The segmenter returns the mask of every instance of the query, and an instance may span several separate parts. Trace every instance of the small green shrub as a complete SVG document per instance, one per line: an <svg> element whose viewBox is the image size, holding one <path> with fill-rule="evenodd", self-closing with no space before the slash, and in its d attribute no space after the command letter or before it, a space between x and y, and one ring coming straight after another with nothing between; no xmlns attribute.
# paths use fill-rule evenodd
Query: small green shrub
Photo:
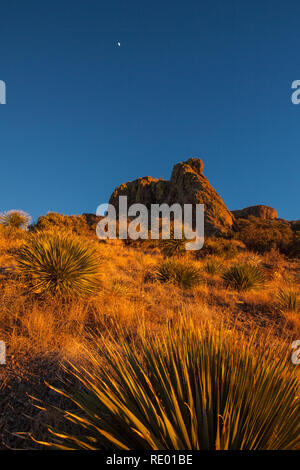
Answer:
<svg viewBox="0 0 300 470"><path fill-rule="evenodd" d="M201 279L199 271L196 266L189 262L185 262L177 260L166 260L159 265L156 271L156 278L161 282L173 284L183 288L191 288L195 286L201 282Z"/></svg>
<svg viewBox="0 0 300 470"><path fill-rule="evenodd" d="M258 289L264 286L265 282L265 275L261 268L257 266L247 263L241 263L230 267L223 273L222 277L228 287L230 287L239 291L243 291L253 289Z"/></svg>
<svg viewBox="0 0 300 470"><path fill-rule="evenodd" d="M26 230L31 222L31 218L30 215L23 211L19 210L10 210L8 211L0 214L0 223L6 227L10 228L11 229L21 229Z"/></svg>
<svg viewBox="0 0 300 470"><path fill-rule="evenodd" d="M196 328L186 319L179 329L170 328L162 337L140 337L141 352L128 342L124 333L114 342L106 342L101 348L107 362L92 355L93 370L73 368L70 372L79 385L70 394L53 388L64 397L68 397L76 408L70 412L61 409L61 414L68 423L77 424L76 432L67 435L60 429L50 429L52 442L39 442L58 449L113 450L264 450L297 449L300 444L300 410L299 385L296 372L290 363L290 351L280 350L275 353L267 343L264 347L254 345L252 337L238 340L235 334L207 327Z"/></svg>
<svg viewBox="0 0 300 470"><path fill-rule="evenodd" d="M20 270L27 281L30 288L36 292L41 292L64 296L87 295L94 291L99 285L98 277L99 271L99 263L95 252L88 246L84 245L81 240L71 236L61 235L56 235L51 233L34 236L23 246L19 249L15 256Z"/></svg>
<svg viewBox="0 0 300 470"><path fill-rule="evenodd" d="M281 312L299 312L300 308L298 294L294 289L290 289L284 290L285 289L280 289L277 295L278 302L280 307Z"/></svg>

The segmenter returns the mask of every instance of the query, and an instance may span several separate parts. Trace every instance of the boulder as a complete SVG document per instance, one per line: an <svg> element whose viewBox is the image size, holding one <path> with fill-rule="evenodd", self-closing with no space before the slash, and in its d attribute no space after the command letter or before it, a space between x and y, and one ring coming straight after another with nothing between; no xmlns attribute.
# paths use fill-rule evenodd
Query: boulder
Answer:
<svg viewBox="0 0 300 470"><path fill-rule="evenodd" d="M274 208L264 205L257 205L255 206L251 206L240 210L236 210L232 211L232 215L233 214L235 218L241 218L246 219L250 216L258 217L258 218L271 220L279 218L278 217L277 212Z"/></svg>
<svg viewBox="0 0 300 470"><path fill-rule="evenodd" d="M145 176L133 181L121 184L120 186L116 188L110 198L109 203L113 205L118 212L118 200L119 196L127 196L127 202L129 206L135 203L141 203L147 206L147 208L150 208L150 205L156 203L160 204L166 200L168 192L169 186L169 182L161 179L157 179L147 176Z"/></svg>
<svg viewBox="0 0 300 470"><path fill-rule="evenodd" d="M174 203L187 204L204 204L205 214L205 235L217 235L228 231L232 226L234 222L234 217L218 194L210 184L208 180L203 174L203 161L197 158L190 158L189 160L176 164L173 169L170 180L155 179L147 176L128 183L124 183L115 189L109 201L118 211L118 198L122 195L128 197L128 206L135 203L142 203L149 209L152 204L159 204L166 203L170 205Z"/></svg>

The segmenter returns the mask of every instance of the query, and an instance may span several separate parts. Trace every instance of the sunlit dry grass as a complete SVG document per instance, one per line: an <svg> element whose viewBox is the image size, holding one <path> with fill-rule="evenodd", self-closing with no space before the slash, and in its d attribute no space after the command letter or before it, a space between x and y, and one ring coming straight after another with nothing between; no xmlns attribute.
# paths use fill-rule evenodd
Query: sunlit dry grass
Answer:
<svg viewBox="0 0 300 470"><path fill-rule="evenodd" d="M71 415L62 408L61 416L79 428L75 434L64 434L60 427L52 428L47 440L39 443L59 449L120 449L124 450L145 449L161 450L206 449L215 450L292 449L300 445L300 404L296 374L290 362L288 351L283 347L277 350L278 356L274 357L273 344L256 342L255 331L247 340L233 330L229 332L206 321L197 326L187 315L183 315L158 334L139 330L136 340L129 343L127 330L120 330L120 336L108 343L105 338L98 350L103 349L105 361L99 355L89 354L90 363L86 368L69 365L70 373L83 388L82 393L78 391L65 395L64 391L51 388L54 392L67 397L77 408ZM38 401L38 407L44 409Z"/></svg>
<svg viewBox="0 0 300 470"><path fill-rule="evenodd" d="M244 252L232 259L214 256L215 263L225 269L242 260L258 264L266 274L266 285L258 291L240 292L227 288L218 271L206 269L207 258L192 259L190 254L184 255L183 260L191 260L201 276L201 283L187 290L175 285L159 283L155 275L157 267L166 259L162 251L156 247L146 246L127 246L120 241L99 242L96 238L88 240L101 260L101 287L86 299L67 300L41 297L37 294L27 292L19 276L13 254L26 242L27 234L23 233L13 241L0 233L0 338L6 342L9 364L14 359L15 365L1 370L2 380L20 380L23 385L25 369L31 370L43 360L49 361L49 368L41 366L42 382L44 378L51 382L52 375L62 374L60 364L69 360L78 365L85 361L85 350L92 347L94 337L100 334L105 338L116 333L116 325L127 330L134 339L140 330L154 334L162 332L168 323L176 321L183 315L187 315L197 324L208 321L217 326L224 321L229 329L235 325L236 331L249 332L257 329L261 336L270 332L272 341L290 342L300 329L297 314L288 317L286 313L282 313L276 297L279 289L299 285L299 264L295 261L267 256ZM28 393L32 394L30 388L37 377L28 377ZM9 428L10 432L20 431L17 421Z"/></svg>

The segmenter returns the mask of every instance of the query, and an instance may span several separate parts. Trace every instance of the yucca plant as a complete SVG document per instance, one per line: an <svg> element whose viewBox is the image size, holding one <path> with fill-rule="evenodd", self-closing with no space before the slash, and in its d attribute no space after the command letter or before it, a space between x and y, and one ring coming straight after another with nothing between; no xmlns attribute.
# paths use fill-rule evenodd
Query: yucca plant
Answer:
<svg viewBox="0 0 300 470"><path fill-rule="evenodd" d="M174 259L170 259L162 262L156 269L156 278L161 282L173 284L183 288L191 288L197 285L201 282L201 277L199 271L196 266L191 263L186 261L182 261Z"/></svg>
<svg viewBox="0 0 300 470"><path fill-rule="evenodd" d="M180 238L175 238L176 227L174 227L174 221L171 221L170 226L170 233L168 238L161 238L159 241L159 245L162 249L163 253L169 256L174 256L178 257L183 256L186 252L186 244L189 240L185 237L184 230L184 225L180 229ZM160 226L160 236L163 237L163 230Z"/></svg>
<svg viewBox="0 0 300 470"><path fill-rule="evenodd" d="M257 266L260 266L262 262L262 259L258 254L254 253L250 253L246 255L243 255L240 259L241 262Z"/></svg>
<svg viewBox="0 0 300 470"><path fill-rule="evenodd" d="M174 231L172 231L169 239L163 239L159 242L162 248L164 253L169 256L182 256L187 253L186 252L186 244L188 241L183 235L182 238L174 238Z"/></svg>
<svg viewBox="0 0 300 470"><path fill-rule="evenodd" d="M278 303L279 303L280 309L283 312L296 312L294 313L300 312L300 306L298 293L293 289L280 289L277 295Z"/></svg>
<svg viewBox="0 0 300 470"><path fill-rule="evenodd" d="M240 263L230 267L223 273L222 277L228 287L230 287L239 291L243 291L253 289L258 289L263 287L265 283L265 275L261 268L257 266L247 263Z"/></svg>
<svg viewBox="0 0 300 470"><path fill-rule="evenodd" d="M211 275L215 275L221 273L223 270L223 266L221 262L215 258L210 258L206 263L204 266L204 268L205 272Z"/></svg>
<svg viewBox="0 0 300 470"><path fill-rule="evenodd" d="M89 294L99 287L99 261L95 252L89 246L85 246L81 240L71 235L57 235L52 233L48 233L34 236L24 245L18 251L15 256L20 271L23 275L29 286L34 292L47 293L54 295L66 296L85 295Z"/></svg>
<svg viewBox="0 0 300 470"><path fill-rule="evenodd" d="M108 292L116 296L120 296L127 297L129 298L132 294L132 293L131 289L127 285L116 279L117 280L114 280L109 291Z"/></svg>
<svg viewBox="0 0 300 470"><path fill-rule="evenodd" d="M65 419L78 425L77 435L69 435L60 430L50 429L54 443L40 442L60 449L185 450L226 450L293 449L300 445L300 410L299 385L288 355L282 351L280 356L270 349L254 346L252 338L237 340L236 332L226 333L223 329L197 328L186 319L180 329L171 328L161 337L140 337L142 346L139 352L122 337L113 342L108 340L101 348L109 365L91 355L92 371L71 367L71 372L80 385L74 393L70 394L54 389L71 400L79 410L70 412L61 410Z"/></svg>
<svg viewBox="0 0 300 470"><path fill-rule="evenodd" d="M10 228L11 229L27 229L29 224L31 223L31 219L30 215L23 211L19 210L10 210L8 211L0 214L0 223L5 226Z"/></svg>

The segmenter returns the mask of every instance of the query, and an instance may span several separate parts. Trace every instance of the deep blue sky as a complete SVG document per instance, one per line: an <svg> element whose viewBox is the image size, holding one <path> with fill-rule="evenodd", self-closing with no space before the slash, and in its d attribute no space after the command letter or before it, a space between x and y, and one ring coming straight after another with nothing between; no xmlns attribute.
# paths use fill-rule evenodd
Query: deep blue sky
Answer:
<svg viewBox="0 0 300 470"><path fill-rule="evenodd" d="M7 105L0 105L1 180L0 191L0 210L23 209L35 218L51 210L69 214L95 211L98 204L106 202L114 188L121 183L145 175L169 178L174 163L199 155L204 161L205 174L231 210L255 204L266 204L277 208L280 218L299 219L300 129L300 107L291 103L291 82L300 78L299 44L300 30L300 2L288 0L205 0L116 0L11 0L0 4L0 79L7 83Z"/></svg>

